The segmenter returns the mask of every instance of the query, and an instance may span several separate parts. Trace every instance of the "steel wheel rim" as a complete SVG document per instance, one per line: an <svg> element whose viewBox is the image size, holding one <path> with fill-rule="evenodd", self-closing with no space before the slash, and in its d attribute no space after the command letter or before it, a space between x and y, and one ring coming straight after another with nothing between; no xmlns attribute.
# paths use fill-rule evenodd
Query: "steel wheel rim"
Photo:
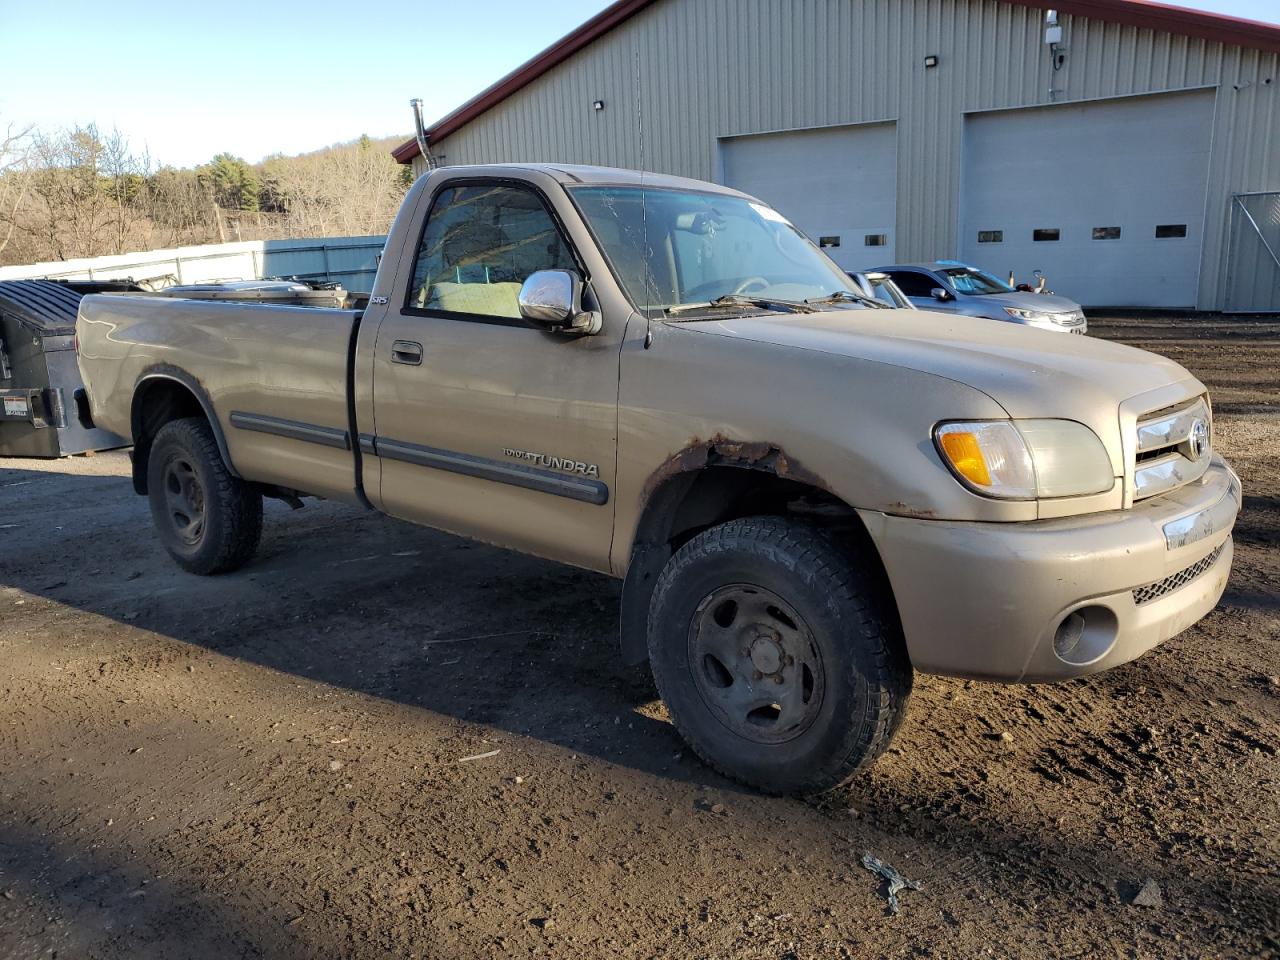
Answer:
<svg viewBox="0 0 1280 960"><path fill-rule="evenodd" d="M781 744L802 735L814 722L822 705L825 677L821 655L811 630L794 609L773 592L752 584L731 584L715 589L697 605L689 631L689 666L695 687L709 710L732 732L749 741L761 744Z"/></svg>
<svg viewBox="0 0 1280 960"><path fill-rule="evenodd" d="M203 486L196 471L188 461L179 457L171 460L166 464L162 478L165 500L166 512L175 534L185 545L194 546L200 542L205 528L205 499Z"/></svg>

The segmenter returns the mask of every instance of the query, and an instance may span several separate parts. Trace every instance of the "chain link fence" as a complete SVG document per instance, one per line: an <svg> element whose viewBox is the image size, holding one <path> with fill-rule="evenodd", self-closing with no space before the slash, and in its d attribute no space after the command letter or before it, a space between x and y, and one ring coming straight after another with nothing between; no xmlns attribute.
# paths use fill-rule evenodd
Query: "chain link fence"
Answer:
<svg viewBox="0 0 1280 960"><path fill-rule="evenodd" d="M1232 196L1229 233L1228 268L1225 310L1229 313L1280 313L1280 191L1236 194Z"/></svg>

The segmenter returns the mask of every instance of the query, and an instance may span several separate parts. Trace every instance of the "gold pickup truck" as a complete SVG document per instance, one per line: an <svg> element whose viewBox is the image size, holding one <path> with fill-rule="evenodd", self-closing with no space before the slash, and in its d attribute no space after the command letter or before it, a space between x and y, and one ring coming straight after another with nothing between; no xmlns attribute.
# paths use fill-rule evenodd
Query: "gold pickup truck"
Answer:
<svg viewBox="0 0 1280 960"><path fill-rule="evenodd" d="M899 728L916 671L1015 682L1066 680L1124 663L1190 626L1215 606L1227 582L1241 486L1214 449L1206 388L1175 362L1125 346L955 315L886 308L854 283L776 210L744 194L708 183L611 169L543 164L439 168L412 187L395 222L365 311L115 296L84 298L77 323L79 359L94 422L131 440L135 489L149 498L160 541L180 566L200 575L230 572L250 560L261 534L263 497L325 497L624 579L620 634L624 658L649 664L676 727L708 764L766 791L811 793L833 788L873 761Z"/></svg>

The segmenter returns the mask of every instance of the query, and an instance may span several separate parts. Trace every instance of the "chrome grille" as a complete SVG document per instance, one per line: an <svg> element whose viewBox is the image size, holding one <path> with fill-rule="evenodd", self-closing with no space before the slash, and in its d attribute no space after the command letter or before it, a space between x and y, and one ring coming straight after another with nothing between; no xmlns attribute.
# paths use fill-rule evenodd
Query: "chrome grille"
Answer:
<svg viewBox="0 0 1280 960"><path fill-rule="evenodd" d="M1211 416L1206 398L1199 397L1190 402L1150 413L1140 418L1137 425L1134 499L1138 500L1168 492L1197 479L1207 470L1211 457Z"/></svg>
<svg viewBox="0 0 1280 960"><path fill-rule="evenodd" d="M1225 541L1208 555L1180 571L1152 584L1133 590L1134 601L1139 606L1158 599L1188 584L1203 574L1216 563L1226 546Z"/></svg>

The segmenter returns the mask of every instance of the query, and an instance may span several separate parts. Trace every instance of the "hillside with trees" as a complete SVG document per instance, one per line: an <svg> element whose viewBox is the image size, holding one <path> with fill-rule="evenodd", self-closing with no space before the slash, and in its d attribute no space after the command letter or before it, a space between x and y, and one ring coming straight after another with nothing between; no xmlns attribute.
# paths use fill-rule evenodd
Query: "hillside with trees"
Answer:
<svg viewBox="0 0 1280 960"><path fill-rule="evenodd" d="M185 245L241 240L382 234L387 231L411 179L410 168L395 163L389 150L403 138L358 139L297 156L276 155L254 164L224 152L195 168L156 166L119 131L104 132L92 125L54 131L17 128L0 120L0 266L87 257Z"/></svg>

